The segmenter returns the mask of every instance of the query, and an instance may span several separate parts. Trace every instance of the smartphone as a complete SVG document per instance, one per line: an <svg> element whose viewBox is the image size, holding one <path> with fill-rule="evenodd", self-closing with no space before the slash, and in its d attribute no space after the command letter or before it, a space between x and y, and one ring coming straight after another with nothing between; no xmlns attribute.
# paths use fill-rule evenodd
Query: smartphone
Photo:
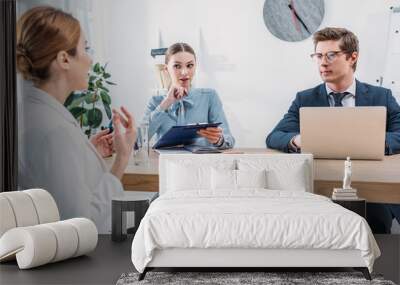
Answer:
<svg viewBox="0 0 400 285"><path fill-rule="evenodd" d="M111 119L108 126L109 132L110 133L112 133L114 131L113 124L113 120Z"/></svg>

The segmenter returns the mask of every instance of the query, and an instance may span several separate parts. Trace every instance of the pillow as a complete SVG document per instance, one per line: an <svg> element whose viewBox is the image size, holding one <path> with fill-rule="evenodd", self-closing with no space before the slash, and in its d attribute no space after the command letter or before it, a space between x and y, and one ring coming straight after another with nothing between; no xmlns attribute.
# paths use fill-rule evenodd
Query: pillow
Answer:
<svg viewBox="0 0 400 285"><path fill-rule="evenodd" d="M167 180L167 191L181 191L199 189L210 189L210 167L202 166L190 165L183 163L179 163L171 162L166 166L168 167L167 171L168 175Z"/></svg>
<svg viewBox="0 0 400 285"><path fill-rule="evenodd" d="M309 182L308 181L306 171L307 170L305 162L292 165L290 169L270 169L267 173L268 188L271 189L280 190L301 191L305 192L308 187Z"/></svg>
<svg viewBox="0 0 400 285"><path fill-rule="evenodd" d="M256 159L242 159L238 161L238 166L240 170L254 171L263 169L266 170L266 180L268 189L279 190L306 191L312 188L310 184L312 182L310 178L311 173L307 161L293 158L286 158L284 159L276 157L278 158Z"/></svg>
<svg viewBox="0 0 400 285"><path fill-rule="evenodd" d="M220 169L212 168L211 173L211 186L212 190L236 190L244 188L266 188L267 185L266 180L266 173L265 169L259 170L238 170Z"/></svg>
<svg viewBox="0 0 400 285"><path fill-rule="evenodd" d="M267 188L267 175L266 177L267 171L264 169L260 170L236 170L237 182L237 188Z"/></svg>
<svg viewBox="0 0 400 285"><path fill-rule="evenodd" d="M236 190L236 170L226 169L220 169L212 168L211 171L211 189L214 190L222 189L229 190Z"/></svg>

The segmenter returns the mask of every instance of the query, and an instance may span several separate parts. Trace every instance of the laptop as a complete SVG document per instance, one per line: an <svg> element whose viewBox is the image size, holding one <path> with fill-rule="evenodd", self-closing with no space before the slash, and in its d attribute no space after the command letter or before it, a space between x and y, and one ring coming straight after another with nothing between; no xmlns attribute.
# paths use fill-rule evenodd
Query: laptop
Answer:
<svg viewBox="0 0 400 285"><path fill-rule="evenodd" d="M377 107L304 107L300 108L301 153L312 153L315 158L344 159L348 157L355 159L382 160L384 156L385 146L386 118L386 107L375 106Z"/></svg>

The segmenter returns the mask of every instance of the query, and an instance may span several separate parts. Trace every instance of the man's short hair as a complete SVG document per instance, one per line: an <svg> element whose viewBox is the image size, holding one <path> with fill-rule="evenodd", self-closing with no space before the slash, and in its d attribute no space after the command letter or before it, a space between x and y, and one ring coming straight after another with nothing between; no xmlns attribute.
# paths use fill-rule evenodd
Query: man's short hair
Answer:
<svg viewBox="0 0 400 285"><path fill-rule="evenodd" d="M314 33L313 38L314 46L314 50L315 50L317 43L323 41L329 41L331 40L336 41L340 41L339 46L341 50L346 53L348 58L353 52L359 52L359 43L358 39L354 33L344 28L328 27ZM357 62L355 62L353 66L353 70L356 71Z"/></svg>

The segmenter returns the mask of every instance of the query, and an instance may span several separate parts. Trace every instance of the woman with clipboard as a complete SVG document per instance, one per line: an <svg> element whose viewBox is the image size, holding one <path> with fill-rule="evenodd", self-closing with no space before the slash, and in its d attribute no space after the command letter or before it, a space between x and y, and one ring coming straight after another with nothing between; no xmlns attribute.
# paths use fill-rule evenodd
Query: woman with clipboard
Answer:
<svg viewBox="0 0 400 285"><path fill-rule="evenodd" d="M222 104L215 90L207 88L192 88L191 83L195 75L196 67L196 56L194 50L187 43L175 43L168 48L165 57L165 70L171 79L171 83L166 94L153 96L147 106L145 114L144 121L149 122L149 137L156 135L158 140L172 127L200 123L223 123L218 127L212 127L200 130L198 133L200 137L196 140L196 145L213 146L222 149L232 148L235 141L230 131L223 109Z"/></svg>

